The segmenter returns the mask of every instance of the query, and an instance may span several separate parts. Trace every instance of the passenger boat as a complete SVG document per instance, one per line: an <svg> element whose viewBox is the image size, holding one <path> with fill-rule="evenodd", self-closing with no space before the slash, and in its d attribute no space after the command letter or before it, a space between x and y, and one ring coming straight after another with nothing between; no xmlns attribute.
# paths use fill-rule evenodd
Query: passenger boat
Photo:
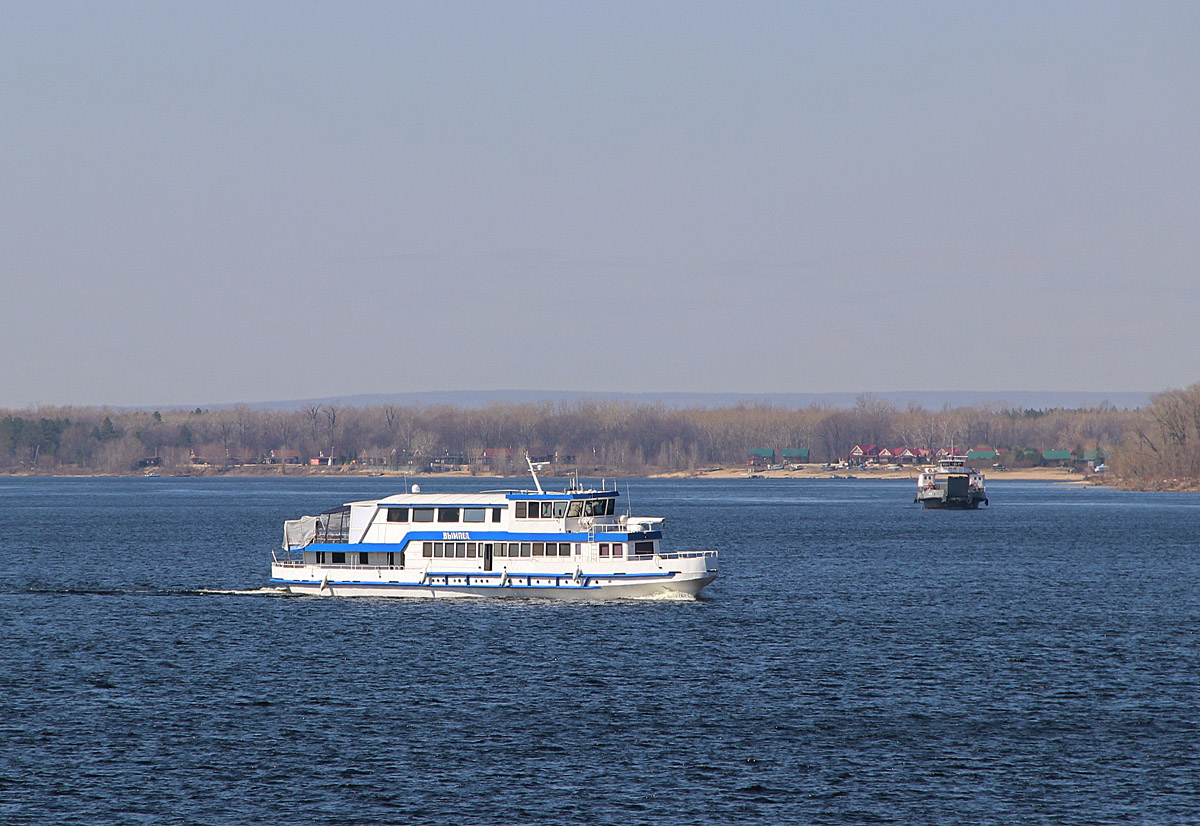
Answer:
<svg viewBox="0 0 1200 826"><path fill-rule="evenodd" d="M918 491L915 501L927 508L977 509L980 503L988 505L984 475L977 470L967 466L965 455L943 457L935 466L926 467L918 476Z"/></svg>
<svg viewBox="0 0 1200 826"><path fill-rule="evenodd" d="M584 489L577 481L562 491L545 491L537 474L541 464L528 462L534 490L496 490L473 494L425 493L416 485L408 492L376 500L352 502L326 512L285 522L283 546L272 555L271 582L295 594L394 597L521 597L586 600L679 594L694 596L717 576L717 550L667 552L661 547L664 519L617 513L618 492L614 488Z"/></svg>

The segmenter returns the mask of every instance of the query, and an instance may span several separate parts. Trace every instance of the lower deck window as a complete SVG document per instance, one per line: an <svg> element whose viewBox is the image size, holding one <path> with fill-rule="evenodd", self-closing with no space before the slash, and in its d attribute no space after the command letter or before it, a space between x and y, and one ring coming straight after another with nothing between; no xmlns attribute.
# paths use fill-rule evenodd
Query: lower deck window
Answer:
<svg viewBox="0 0 1200 826"><path fill-rule="evenodd" d="M468 542L442 542L422 542L422 557L427 558L481 558L484 554L484 543ZM496 543L502 548L505 543ZM496 555L505 555L498 551Z"/></svg>
<svg viewBox="0 0 1200 826"><path fill-rule="evenodd" d="M535 542L513 543L498 542L493 544L493 556L510 558L525 557L570 557L572 553L572 544L565 542ZM473 555L471 548L474 543L468 543L468 557ZM483 556L482 547L478 552L478 556Z"/></svg>

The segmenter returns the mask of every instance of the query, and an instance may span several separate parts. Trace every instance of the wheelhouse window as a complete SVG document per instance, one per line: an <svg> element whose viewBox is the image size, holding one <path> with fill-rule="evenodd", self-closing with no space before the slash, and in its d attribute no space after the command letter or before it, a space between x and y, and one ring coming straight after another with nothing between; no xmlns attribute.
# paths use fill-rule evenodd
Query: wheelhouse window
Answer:
<svg viewBox="0 0 1200 826"><path fill-rule="evenodd" d="M408 522L409 509L407 507L403 508L387 508L387 522Z"/></svg>
<svg viewBox="0 0 1200 826"><path fill-rule="evenodd" d="M492 522L497 523L501 522L502 516L502 508L497 507L492 509Z"/></svg>
<svg viewBox="0 0 1200 826"><path fill-rule="evenodd" d="M515 503L515 516L519 519L527 518L527 507L528 503L524 501L519 501Z"/></svg>
<svg viewBox="0 0 1200 826"><path fill-rule="evenodd" d="M567 516L572 518L576 518L582 515L583 504L585 503L581 500L570 501Z"/></svg>
<svg viewBox="0 0 1200 826"><path fill-rule="evenodd" d="M566 514L568 502L564 501L556 501L553 503L554 507L553 514L554 518L559 519L563 518Z"/></svg>
<svg viewBox="0 0 1200 826"><path fill-rule="evenodd" d="M554 502L550 501L544 501L540 503L541 517L547 519L552 518L553 514Z"/></svg>
<svg viewBox="0 0 1200 826"><path fill-rule="evenodd" d="M468 523L481 523L485 522L487 513L485 508L464 508L462 521Z"/></svg>
<svg viewBox="0 0 1200 826"><path fill-rule="evenodd" d="M445 507L438 509L438 517L437 521L441 523L458 522L459 521L459 508Z"/></svg>
<svg viewBox="0 0 1200 826"><path fill-rule="evenodd" d="M412 513L412 522L433 522L434 520L435 513L433 508L413 508Z"/></svg>
<svg viewBox="0 0 1200 826"><path fill-rule="evenodd" d="M582 515L587 516L601 516L612 515L615 511L615 500L611 498L604 499L588 500L579 503L582 507Z"/></svg>
<svg viewBox="0 0 1200 826"><path fill-rule="evenodd" d="M643 541L634 543L634 553L637 555L649 555L654 553L654 542L650 541Z"/></svg>

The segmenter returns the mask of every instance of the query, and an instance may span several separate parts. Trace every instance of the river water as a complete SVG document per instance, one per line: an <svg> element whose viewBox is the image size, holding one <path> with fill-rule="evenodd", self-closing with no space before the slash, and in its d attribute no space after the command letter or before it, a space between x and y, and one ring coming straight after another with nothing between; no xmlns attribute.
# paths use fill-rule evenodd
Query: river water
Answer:
<svg viewBox="0 0 1200 826"><path fill-rule="evenodd" d="M973 512L924 511L913 505L913 483L870 480L628 481L619 486L637 514L666 516L669 549L718 548L722 573L700 599L585 604L491 600L360 600L284 597L269 588L269 556L286 518L397 491L401 482L382 479L0 479L0 824L477 824L941 823L1164 824L1200 823L1200 495L1142 494L1041 483L989 482L990 507ZM464 492L511 482L431 478L423 490Z"/></svg>

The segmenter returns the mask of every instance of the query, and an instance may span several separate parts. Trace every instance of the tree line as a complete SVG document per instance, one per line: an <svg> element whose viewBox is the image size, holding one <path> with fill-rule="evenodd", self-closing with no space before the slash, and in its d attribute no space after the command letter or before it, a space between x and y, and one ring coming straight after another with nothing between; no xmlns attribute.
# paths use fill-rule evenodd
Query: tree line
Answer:
<svg viewBox="0 0 1200 826"><path fill-rule="evenodd" d="M1146 410L1131 421L1122 443L1119 467L1122 478L1129 485L1144 488L1194 487L1200 483L1200 382L1183 389L1171 389L1155 395Z"/></svg>
<svg viewBox="0 0 1200 826"><path fill-rule="evenodd" d="M584 400L565 403L495 404L484 407L312 404L295 411L262 410L243 405L227 409L155 411L73 407L43 407L28 411L0 411L0 469L7 471L127 473L152 465L171 473L265 462L348 464L425 469L433 463L470 462L482 449L497 451L487 472L498 475L522 474L524 454L543 455L586 472L638 475L744 464L750 450L808 448L813 462L838 461L857 444L918 448L1000 448L1016 459L1036 464L1041 449L1099 450L1115 458L1110 465L1136 479L1200 476L1200 384L1158 394L1144 410L1130 411L1108 406L1084 409L1027 409L964 407L929 410L913 405L903 408L866 393L850 409L815 406L797 409L760 404L688 409L614 401Z"/></svg>

